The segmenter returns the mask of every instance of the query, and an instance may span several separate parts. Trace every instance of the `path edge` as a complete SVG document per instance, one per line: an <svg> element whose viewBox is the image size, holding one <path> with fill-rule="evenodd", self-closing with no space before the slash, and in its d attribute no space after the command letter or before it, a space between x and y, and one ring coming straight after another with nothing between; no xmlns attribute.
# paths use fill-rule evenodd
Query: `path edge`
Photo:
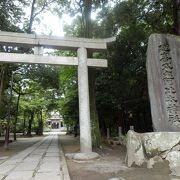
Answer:
<svg viewBox="0 0 180 180"><path fill-rule="evenodd" d="M59 150L62 164L62 169L63 179L66 180L71 180L70 177L68 169L66 160L64 154L63 150L62 149L62 145L60 141L60 137L59 136L61 135L58 135L59 146Z"/></svg>

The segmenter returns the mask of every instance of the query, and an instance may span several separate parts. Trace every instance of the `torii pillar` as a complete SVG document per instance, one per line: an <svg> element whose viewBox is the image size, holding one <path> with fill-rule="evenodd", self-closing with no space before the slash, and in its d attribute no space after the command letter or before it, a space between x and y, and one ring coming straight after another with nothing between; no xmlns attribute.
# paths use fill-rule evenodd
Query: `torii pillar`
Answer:
<svg viewBox="0 0 180 180"><path fill-rule="evenodd" d="M79 113L80 131L80 149L81 153L87 153L92 152L92 147L91 132L90 115L89 96L89 90L88 75L87 56L87 49L82 47L78 49L78 86L79 104Z"/></svg>

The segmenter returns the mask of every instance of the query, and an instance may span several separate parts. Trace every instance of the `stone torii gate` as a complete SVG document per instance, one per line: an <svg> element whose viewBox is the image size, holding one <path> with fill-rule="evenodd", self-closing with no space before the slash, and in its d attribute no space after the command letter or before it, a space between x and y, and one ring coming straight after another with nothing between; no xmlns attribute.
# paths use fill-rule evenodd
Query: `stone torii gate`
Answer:
<svg viewBox="0 0 180 180"><path fill-rule="evenodd" d="M115 38L101 39L72 38L61 38L57 37L40 35L30 34L17 33L7 32L0 31L0 44L5 45L19 47L34 48L34 54L28 54L6 53L0 53L0 62L9 63L31 63L40 64L63 65L67 65L78 66L78 84L79 106L79 111L80 133L80 149L81 153L92 153L91 131L90 120L89 93L88 80L88 66L93 67L107 67L107 60L103 59L93 59L87 58L87 50L91 50L91 52L107 49L107 45L115 41ZM77 57L69 57L47 56L43 56L43 48L50 48L68 50L73 50L77 51Z"/></svg>

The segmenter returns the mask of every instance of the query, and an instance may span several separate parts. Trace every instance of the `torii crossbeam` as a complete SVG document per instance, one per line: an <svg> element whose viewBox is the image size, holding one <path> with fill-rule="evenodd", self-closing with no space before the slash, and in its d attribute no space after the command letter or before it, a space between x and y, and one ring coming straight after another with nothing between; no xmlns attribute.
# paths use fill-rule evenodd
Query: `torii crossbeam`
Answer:
<svg viewBox="0 0 180 180"><path fill-rule="evenodd" d="M61 38L57 37L40 35L19 33L6 32L0 31L0 45L5 45L19 47L35 48L34 54L28 54L6 53L0 53L0 62L9 63L31 63L40 64L69 65L78 66L78 85L79 105L80 139L80 149L81 153L91 153L92 151L91 133L90 118L89 98L88 71L88 66L95 67L107 67L107 59L91 59L87 58L87 50L98 51L107 49L107 45L115 41L115 37L104 39L97 39L75 38ZM77 50L77 57L70 57L48 56L43 56L42 48L50 48L68 50Z"/></svg>

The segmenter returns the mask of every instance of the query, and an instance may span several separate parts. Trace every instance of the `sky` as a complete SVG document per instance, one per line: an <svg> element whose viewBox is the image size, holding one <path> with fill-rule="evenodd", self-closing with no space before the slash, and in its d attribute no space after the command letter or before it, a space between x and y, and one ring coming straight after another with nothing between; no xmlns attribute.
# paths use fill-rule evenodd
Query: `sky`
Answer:
<svg viewBox="0 0 180 180"><path fill-rule="evenodd" d="M66 15L63 15L61 19L57 16L54 15L50 12L45 12L47 13L42 13L40 17L41 18L41 22L40 23L36 22L38 21L34 22L33 27L35 30L36 34L43 34L57 36L63 37L64 35L63 26L66 24L70 25L71 24L73 19L69 16L65 14Z"/></svg>
<svg viewBox="0 0 180 180"><path fill-rule="evenodd" d="M60 18L56 15L52 14L52 12L48 11L44 12L46 13L41 13L41 15L39 15L40 21L41 22L34 21L33 25L33 29L35 29L36 34L40 34L51 35L56 36L63 37L65 33L64 34L63 27L66 25L71 25L73 18L71 17L67 14L62 15L62 17ZM92 14L92 19L96 19L97 14L98 13L94 12Z"/></svg>
<svg viewBox="0 0 180 180"><path fill-rule="evenodd" d="M40 13L38 16L38 19L39 17L40 21L34 21L33 24L33 31L37 32L35 33L40 35L42 34L47 35L51 35L56 36L63 37L65 34L63 30L64 25L71 25L72 22L75 17L71 17L67 14L63 14L61 18L58 16L54 14L50 11L45 10L45 11ZM29 19L30 14L31 10L30 6L25 9L26 18ZM92 12L91 17L94 21L96 18L99 10L97 8L96 12ZM108 4L112 7L116 4L112 1ZM16 3L20 2L15 0ZM50 7L51 10L53 6L54 6L53 4L52 7ZM20 26L23 26L23 24L20 24Z"/></svg>
<svg viewBox="0 0 180 180"><path fill-rule="evenodd" d="M33 22L33 26L32 29L37 33L35 34L44 35L50 35L63 37L65 33L64 34L63 28L64 24L69 25L72 23L73 19L67 14L62 15L61 19L60 17L54 14L49 10L44 10L44 12L42 12L39 14L38 15ZM27 21L30 17L31 9L31 3L30 6L29 6L24 9L25 14L25 18ZM23 27L23 23L19 25ZM38 18L40 20L35 20ZM52 9L52 7L49 8Z"/></svg>

